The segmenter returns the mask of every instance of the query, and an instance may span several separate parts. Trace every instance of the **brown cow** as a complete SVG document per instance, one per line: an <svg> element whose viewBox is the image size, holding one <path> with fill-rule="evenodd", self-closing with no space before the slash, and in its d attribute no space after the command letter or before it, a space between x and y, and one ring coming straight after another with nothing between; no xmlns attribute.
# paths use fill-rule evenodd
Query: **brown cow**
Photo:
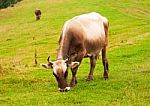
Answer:
<svg viewBox="0 0 150 106"><path fill-rule="evenodd" d="M41 10L37 9L35 10L36 20L40 20L41 14Z"/></svg>
<svg viewBox="0 0 150 106"><path fill-rule="evenodd" d="M108 79L108 62L106 56L106 47L108 42L107 38L108 30L108 20L104 17L97 13L93 12L92 13L80 15L73 18L65 22L59 42L59 47L57 55L56 61L53 62L48 60L48 64L43 64L42 66L46 68L53 68L53 75L55 76L58 83L58 87L60 91L68 91L71 87L75 86L77 82L76 75L79 66L81 62L84 57L89 57L90 59L90 70L89 74L87 78L88 81L92 80L93 74L94 69L96 64L96 60L98 59L100 51L102 51L102 60L104 68L104 79ZM69 86L68 87L67 80L68 73L67 69L69 65L70 66L72 73L72 79Z"/></svg>

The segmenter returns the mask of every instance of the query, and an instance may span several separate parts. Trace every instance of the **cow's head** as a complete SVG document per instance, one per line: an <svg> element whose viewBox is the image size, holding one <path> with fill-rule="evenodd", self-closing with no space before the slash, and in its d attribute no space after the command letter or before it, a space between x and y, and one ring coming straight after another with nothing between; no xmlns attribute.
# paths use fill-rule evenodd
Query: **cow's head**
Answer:
<svg viewBox="0 0 150 106"><path fill-rule="evenodd" d="M53 70L53 74L55 77L57 81L58 85L58 90L62 92L70 90L70 88L67 83L68 71L67 69L69 65L71 68L74 68L78 66L79 64L79 62L71 62L71 64L68 64L68 59L64 60L57 60L53 62L49 60L50 56L49 56L47 60L48 62L48 64L42 64L43 67L48 69L52 68Z"/></svg>

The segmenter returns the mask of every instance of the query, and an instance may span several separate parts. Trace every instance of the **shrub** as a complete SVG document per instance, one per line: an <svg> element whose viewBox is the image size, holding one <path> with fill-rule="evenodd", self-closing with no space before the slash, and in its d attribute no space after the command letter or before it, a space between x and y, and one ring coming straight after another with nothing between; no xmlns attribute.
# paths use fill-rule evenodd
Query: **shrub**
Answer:
<svg viewBox="0 0 150 106"><path fill-rule="evenodd" d="M13 6L13 4L17 4L15 3L22 1L20 0L0 0L0 9L5 8L6 8L11 5Z"/></svg>

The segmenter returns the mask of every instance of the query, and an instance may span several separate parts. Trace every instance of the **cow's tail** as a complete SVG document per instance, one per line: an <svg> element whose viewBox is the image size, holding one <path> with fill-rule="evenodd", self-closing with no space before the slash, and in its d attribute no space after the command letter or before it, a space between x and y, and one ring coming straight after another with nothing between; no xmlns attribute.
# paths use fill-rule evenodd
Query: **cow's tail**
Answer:
<svg viewBox="0 0 150 106"><path fill-rule="evenodd" d="M103 22L105 33L105 44L107 47L108 43L108 34L109 22L107 18L105 18Z"/></svg>

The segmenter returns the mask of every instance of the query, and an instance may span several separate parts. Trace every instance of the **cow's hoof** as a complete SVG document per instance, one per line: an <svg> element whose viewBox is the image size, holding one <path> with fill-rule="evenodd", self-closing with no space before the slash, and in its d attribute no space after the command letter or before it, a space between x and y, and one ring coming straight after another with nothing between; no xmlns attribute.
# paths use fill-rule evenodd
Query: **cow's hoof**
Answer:
<svg viewBox="0 0 150 106"><path fill-rule="evenodd" d="M70 87L74 87L76 85L74 84L70 84Z"/></svg>
<svg viewBox="0 0 150 106"><path fill-rule="evenodd" d="M86 79L86 81L90 81L94 79Z"/></svg>
<svg viewBox="0 0 150 106"><path fill-rule="evenodd" d="M104 77L104 80L108 80L108 77Z"/></svg>
<svg viewBox="0 0 150 106"><path fill-rule="evenodd" d="M70 83L70 87L74 87L77 83L77 78L73 79L72 79Z"/></svg>
<svg viewBox="0 0 150 106"><path fill-rule="evenodd" d="M86 81L90 81L94 79L90 76L88 76L86 80Z"/></svg>
<svg viewBox="0 0 150 106"><path fill-rule="evenodd" d="M77 84L74 83L70 83L70 87L73 87Z"/></svg>

